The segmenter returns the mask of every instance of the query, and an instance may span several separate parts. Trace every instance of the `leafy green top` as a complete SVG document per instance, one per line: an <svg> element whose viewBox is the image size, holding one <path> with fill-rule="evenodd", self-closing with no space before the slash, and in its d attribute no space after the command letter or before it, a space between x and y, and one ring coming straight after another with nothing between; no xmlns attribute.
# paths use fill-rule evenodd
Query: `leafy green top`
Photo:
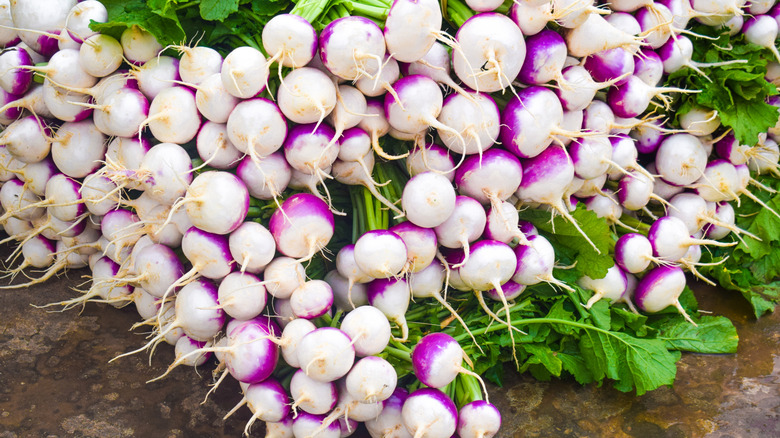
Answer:
<svg viewBox="0 0 780 438"><path fill-rule="evenodd" d="M765 102L766 97L777 94L776 86L765 80L767 62L773 57L768 49L747 42L742 34L731 36L719 33L717 29L701 25L694 28L694 32L715 37L715 41L702 38L690 37L694 48L693 59L705 63L716 63L739 60L745 60L745 62L702 69L706 77L690 68L684 68L668 76L664 85L702 91L700 93L682 95L674 106L673 120L677 120L679 116L688 112L696 105L710 109L717 110L722 124L733 129L735 137L742 144L753 146L758 142L758 133L763 133L776 124L778 117L778 109Z"/></svg>

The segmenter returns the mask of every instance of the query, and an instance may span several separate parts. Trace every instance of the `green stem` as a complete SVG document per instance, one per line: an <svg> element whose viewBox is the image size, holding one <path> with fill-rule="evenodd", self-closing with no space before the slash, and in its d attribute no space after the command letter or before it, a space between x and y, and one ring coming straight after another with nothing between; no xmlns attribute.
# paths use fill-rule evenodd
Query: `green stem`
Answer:
<svg viewBox="0 0 780 438"><path fill-rule="evenodd" d="M519 326L537 324L558 324L567 325L588 330L593 330L621 340L621 342L625 342L614 334L613 332L591 325L574 321L552 318L530 318L528 319L512 320L512 326ZM472 330L473 335L479 335L489 333L500 330L506 330L506 326L501 324L495 324L488 327ZM460 342L464 340L469 336L465 333L454 338Z"/></svg>
<svg viewBox="0 0 780 438"><path fill-rule="evenodd" d="M567 289L564 289L566 293L569 297L575 307L582 318L588 318L589 314L584 308L581 304L580 300L576 297L572 291Z"/></svg>
<svg viewBox="0 0 780 438"><path fill-rule="evenodd" d="M363 3L352 2L348 4L347 8L353 12L365 17L369 18L373 18L379 21L383 22L386 20L389 8L382 6L375 6Z"/></svg>
<svg viewBox="0 0 780 438"><path fill-rule="evenodd" d="M411 356L409 353L396 348L390 347L389 346L382 350L392 356L411 363Z"/></svg>
<svg viewBox="0 0 780 438"><path fill-rule="evenodd" d="M343 313L343 311L339 309L332 318L332 320L330 324L330 327L334 328L339 325L340 320Z"/></svg>
<svg viewBox="0 0 780 438"><path fill-rule="evenodd" d="M367 189L361 187L362 195L363 193L364 208L367 218L367 225L368 231L379 229L379 227L376 222L375 214L372 195L370 193Z"/></svg>
<svg viewBox="0 0 780 438"><path fill-rule="evenodd" d="M312 23L323 13L330 2L330 0L299 0L290 12L292 14L298 15Z"/></svg>
<svg viewBox="0 0 780 438"><path fill-rule="evenodd" d="M648 233L651 225L645 223L634 217L628 215L624 215L619 219L627 225L637 229L640 231L644 232L644 235Z"/></svg>
<svg viewBox="0 0 780 438"><path fill-rule="evenodd" d="M242 40L241 41L246 45L249 46L258 50L262 50L261 49L253 39L248 36L249 35L239 33L239 34L235 35Z"/></svg>
<svg viewBox="0 0 780 438"><path fill-rule="evenodd" d="M174 8L174 10L178 11L198 4L202 1L198 0L194 0L192 1L176 5Z"/></svg>
<svg viewBox="0 0 780 438"><path fill-rule="evenodd" d="M468 7L465 3L460 0L448 0L447 8L450 19L451 22L458 27L462 26L465 21L472 17L476 13Z"/></svg>
<svg viewBox="0 0 780 438"><path fill-rule="evenodd" d="M258 207L250 207L247 214L247 218L256 218L261 216L262 214L262 209Z"/></svg>

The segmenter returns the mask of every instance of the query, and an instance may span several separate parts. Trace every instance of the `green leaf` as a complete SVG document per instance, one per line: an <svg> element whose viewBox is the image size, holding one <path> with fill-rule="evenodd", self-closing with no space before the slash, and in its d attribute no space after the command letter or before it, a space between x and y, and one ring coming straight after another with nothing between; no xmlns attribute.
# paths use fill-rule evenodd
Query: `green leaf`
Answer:
<svg viewBox="0 0 780 438"><path fill-rule="evenodd" d="M587 365L587 364L582 356L573 354L559 352L557 355L558 359L561 361L563 369L570 373L575 379L579 383L584 385L595 381L594 377Z"/></svg>
<svg viewBox="0 0 780 438"><path fill-rule="evenodd" d="M222 21L229 16L229 15L238 11L239 4L239 0L201 0L199 8L200 10L200 15L203 19L211 21ZM268 0L264 0L262 3L268 2Z"/></svg>
<svg viewBox="0 0 780 438"><path fill-rule="evenodd" d="M160 9L151 10L144 0L105 0L102 2L106 5L108 12L108 23L98 23L93 21L90 25L90 29L119 38L124 30L133 26L137 26L151 33L160 44L164 45L180 43L185 40L185 33L174 11L167 13Z"/></svg>
<svg viewBox="0 0 780 438"><path fill-rule="evenodd" d="M676 374L675 362L680 358L668 351L665 342L659 339L647 339L635 338L625 333L590 330L586 330L582 335L580 347L583 358L597 381L605 377L616 380L616 388L624 392L635 386L638 396L664 385L672 385Z"/></svg>
<svg viewBox="0 0 780 438"><path fill-rule="evenodd" d="M694 61L714 62L737 61L741 63L702 68L707 78L687 67L667 76L666 85L698 90L699 94L689 94L678 97L675 108L669 116L678 123L678 118L696 105L709 109L717 109L722 125L732 128L735 136L741 144L754 145L758 142L758 135L776 124L779 109L765 102L766 97L777 93L776 87L764 79L766 72L767 60L773 57L768 49L746 42L743 35L739 34L732 37L720 33L717 29L699 25L691 29L697 33L717 37L717 41L701 38L691 37L694 48Z"/></svg>
<svg viewBox="0 0 780 438"><path fill-rule="evenodd" d="M724 316L703 316L697 320L698 327L689 323L681 316L660 319L657 324L653 324L659 331L659 339L666 341L669 349L702 353L733 353L737 352L738 336L735 326Z"/></svg>
<svg viewBox="0 0 780 438"><path fill-rule="evenodd" d="M585 208L584 204L580 203L572 216L599 250L600 255L574 226L563 217L557 216L551 220L552 213L537 209L526 209L519 212L520 219L532 222L553 245L556 255L563 264L576 264L571 270L556 269L556 277L573 284L583 274L595 279L606 277L607 270L614 265L614 259L609 255L610 251L614 246L614 242L610 228L605 219L599 217L593 212Z"/></svg>
<svg viewBox="0 0 780 438"><path fill-rule="evenodd" d="M542 344L527 344L522 347L530 354L530 358L526 362L521 369L521 371L529 368L530 365L535 364L541 364L551 375L560 376L562 369L562 363L555 353L548 345Z"/></svg>
<svg viewBox="0 0 780 438"><path fill-rule="evenodd" d="M602 329L609 330L611 326L610 304L608 300L602 299L594 304L589 310L590 316L592 321L595 326Z"/></svg>

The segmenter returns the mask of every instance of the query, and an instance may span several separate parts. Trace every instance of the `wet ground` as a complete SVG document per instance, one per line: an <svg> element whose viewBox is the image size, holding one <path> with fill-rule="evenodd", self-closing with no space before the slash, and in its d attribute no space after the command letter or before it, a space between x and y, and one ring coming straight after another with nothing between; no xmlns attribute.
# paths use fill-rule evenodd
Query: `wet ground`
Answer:
<svg viewBox="0 0 780 438"><path fill-rule="evenodd" d="M128 332L128 328L139 319L132 305L120 310L101 304L89 304L80 312L51 313L31 306L72 298L77 294L70 289L85 281L78 277L86 272L78 271L50 282L25 289L0 292L0 438L23 437L239 437L250 414L246 407L224 422L221 417L241 398L236 383L227 381L202 405L211 381L210 368L197 372L183 366L158 383L143 383L161 374L174 355L167 343L158 349L149 368L146 355L136 355L108 363L115 355L139 347L143 342L142 331ZM505 420L501 436L674 437L780 437L780 312L755 322L742 298L724 291L697 287L701 308L728 316L737 326L741 340L737 355L683 355L674 388L662 388L640 397L619 392L608 387L582 386L573 381L538 382L526 375L511 379L503 389L494 388L490 399L499 405ZM256 427L252 436L262 436L260 427Z"/></svg>

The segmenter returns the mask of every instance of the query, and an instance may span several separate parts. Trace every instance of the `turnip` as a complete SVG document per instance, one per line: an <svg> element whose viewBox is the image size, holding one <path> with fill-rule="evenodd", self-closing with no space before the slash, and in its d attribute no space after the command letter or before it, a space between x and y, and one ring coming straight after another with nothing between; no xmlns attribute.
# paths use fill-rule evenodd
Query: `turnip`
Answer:
<svg viewBox="0 0 780 438"><path fill-rule="evenodd" d="M334 408L338 401L338 391L335 382L322 382L314 379L306 375L305 371L301 370L297 370L292 376L290 383L290 395L294 402L291 407L297 416L299 408L305 412L310 414L319 415L326 414Z"/></svg>
<svg viewBox="0 0 780 438"><path fill-rule="evenodd" d="M409 433L416 437L434 436L439 437L446 437L451 436L456 432L457 420L457 408L450 398L438 389L424 388L413 391L404 402L401 415L403 423Z"/></svg>
<svg viewBox="0 0 780 438"><path fill-rule="evenodd" d="M659 146L655 160L656 169L664 180L669 183L680 186L688 185L699 179L704 172L707 160L707 155L700 140L693 135L679 133L667 137Z"/></svg>
<svg viewBox="0 0 780 438"><path fill-rule="evenodd" d="M330 286L327 282L320 280L310 280L295 289L290 297L290 304L294 315L299 318L312 319L317 318L330 311L334 299L333 292Z"/></svg>
<svg viewBox="0 0 780 438"><path fill-rule="evenodd" d="M389 132L391 128L386 117L383 101L377 100L367 99L366 113L358 126L370 135L372 148L381 157L390 160L402 158L406 155L396 157L389 155L383 151L379 143L378 139Z"/></svg>
<svg viewBox="0 0 780 438"><path fill-rule="evenodd" d="M669 261L677 261L685 255L690 245L734 246L737 242L722 242L704 239L698 239L691 237L686 225L681 219L670 216L665 216L655 221L648 232L648 238L652 244L654 256Z"/></svg>
<svg viewBox="0 0 780 438"><path fill-rule="evenodd" d="M606 276L599 279L594 279L586 275L582 277L578 280L578 285L584 289L595 292L585 305L585 308L590 308L598 301L604 298L614 301L618 300L626 293L627 283L626 275L618 265L614 265L607 270Z"/></svg>
<svg viewBox="0 0 780 438"><path fill-rule="evenodd" d="M384 359L374 356L368 356L357 361L345 378L345 385L347 390L352 397L362 403L373 403L383 401L390 397L393 393L396 387L398 377L396 371L391 364Z"/></svg>
<svg viewBox="0 0 780 438"><path fill-rule="evenodd" d="M120 38L124 53L124 56L130 63L138 65L154 59L163 48L157 41L153 35L136 25L127 28L122 34Z"/></svg>
<svg viewBox="0 0 780 438"><path fill-rule="evenodd" d="M502 113L500 139L506 149L521 158L533 158L542 153L554 140L554 135L573 137L580 136L579 132L568 132L560 128L563 120L563 109L560 101L552 91L539 86L534 86L522 90L513 98L509 102Z"/></svg>
<svg viewBox="0 0 780 438"><path fill-rule="evenodd" d="M275 16L264 25L261 39L265 50L270 56L267 63L277 62L281 74L281 67L299 68L306 65L313 59L317 52L318 42L316 31L306 19L293 14L280 14Z"/></svg>
<svg viewBox="0 0 780 438"><path fill-rule="evenodd" d="M493 405L486 401L480 400L476 400L462 406L458 413L458 419L457 432L459 437L464 438L491 438L497 434L501 425L501 415L497 408Z"/></svg>
<svg viewBox="0 0 780 438"><path fill-rule="evenodd" d="M193 351L201 348L210 346L211 342L196 341L185 335L177 340L175 346L175 358L183 357ZM182 362L183 365L196 367L203 365L210 357L211 353L205 353L199 356L188 356L188 358Z"/></svg>
<svg viewBox="0 0 780 438"><path fill-rule="evenodd" d="M634 299L638 308L646 312L653 313L658 312L669 306L674 306L685 319L695 326L697 325L691 318L683 308L679 301L679 297L682 293L686 285L686 280L684 272L680 267L674 266L658 266L647 273L639 282L635 292Z"/></svg>
<svg viewBox="0 0 780 438"><path fill-rule="evenodd" d="M290 414L289 398L283 386L276 379L270 378L261 382L250 384L245 391L245 396L247 400L247 405L253 415L247 423L244 430L244 434L248 436L252 425L257 419L268 422L280 422Z"/></svg>
<svg viewBox="0 0 780 438"><path fill-rule="evenodd" d="M419 227L432 228L440 225L445 222L455 209L456 201L456 193L449 180L443 175L429 171L421 173L411 178L407 183L404 188L401 200L402 207L408 220Z"/></svg>
<svg viewBox="0 0 780 438"><path fill-rule="evenodd" d="M397 95L387 94L384 103L385 113L390 126L405 133L417 133L433 127L440 131L449 133L460 139L465 144L460 133L437 119L442 111L443 99L441 91L435 81L425 76L419 75L411 75L398 80L395 84Z"/></svg>
<svg viewBox="0 0 780 438"><path fill-rule="evenodd" d="M376 188L378 184L372 179L370 174L373 169L375 160L373 152L369 151L360 161L346 161L336 160L331 168L332 175L335 179L343 184L350 185L360 185L366 187L374 197L388 208L397 213L398 217L402 217L404 214L397 206L390 201Z"/></svg>
<svg viewBox="0 0 780 438"><path fill-rule="evenodd" d="M228 92L223 83L220 75L216 73L204 79L196 86L195 100L197 108L203 117L213 122L220 123L225 123L229 120L229 115L239 102L239 99Z"/></svg>
<svg viewBox="0 0 780 438"><path fill-rule="evenodd" d="M139 90L150 100L154 99L159 93L168 88L173 87L180 78L178 71L179 69L179 60L175 58L167 56L156 56L145 62L139 67L135 67L129 75L137 80Z"/></svg>
<svg viewBox="0 0 780 438"><path fill-rule="evenodd" d="M217 287L209 281L204 279L197 279L182 288L176 296L175 307L175 318L162 327L159 333L144 346L139 349L117 356L113 360L140 352L151 347L162 341L166 334L177 328L181 328L185 334L194 340L203 342L208 341L216 335L225 323L224 311L218 307L217 292ZM170 369L189 359L198 352L202 353L206 352L207 348L202 348L176 358ZM162 320L163 308L157 316Z"/></svg>
<svg viewBox="0 0 780 438"><path fill-rule="evenodd" d="M300 366L297 359L297 347L301 338L316 328L316 326L307 319L297 318L287 324L282 332L281 352L284 359L287 364L296 368ZM316 400L311 401L316 402Z"/></svg>
<svg viewBox="0 0 780 438"><path fill-rule="evenodd" d="M282 151L277 151L259 160L254 160L251 156L247 156L242 159L237 169L237 174L242 180L248 189L251 196L260 199L274 199L279 206L279 198L290 182L292 175L291 169L284 156Z"/></svg>
<svg viewBox="0 0 780 438"><path fill-rule="evenodd" d="M563 204L563 196L566 189L574 177L574 167L570 158L563 148L551 146L535 157L527 160L523 163L523 178L516 194L521 201L532 202L548 205L567 219L598 253L601 252L579 226Z"/></svg>
<svg viewBox="0 0 780 438"><path fill-rule="evenodd" d="M444 39L444 34L440 31L442 23L442 16L440 6L433 0L416 1L402 0L393 3L388 12L384 32L388 52L396 59L402 62L414 62L424 57L429 50L435 43L437 39Z"/></svg>
<svg viewBox="0 0 780 438"><path fill-rule="evenodd" d="M86 208L79 192L80 183L62 174L57 174L51 177L46 184L44 193L45 197L45 201L48 205L47 210L49 214L62 221L68 222L73 221L86 213Z"/></svg>
<svg viewBox="0 0 780 438"><path fill-rule="evenodd" d="M59 36L60 30L64 28L70 10L77 4L76 0L53 1L49 0L40 1L28 0L15 0L10 3L10 12L15 27L19 29L18 34L22 41L39 53L45 56L52 56L58 49L57 39Z"/></svg>
<svg viewBox="0 0 780 438"><path fill-rule="evenodd" d="M408 391L403 388L397 387L391 396L383 402L384 408L377 418L366 421L365 425L372 437L405 438L412 438L412 434L409 434L402 422L401 414L403 404L408 396Z"/></svg>
<svg viewBox="0 0 780 438"><path fill-rule="evenodd" d="M676 195L669 200L670 209L668 215L679 219L684 222L690 234L695 234L703 229L710 224L730 229L737 235L743 233L756 240L760 240L758 237L731 224L719 221L716 217L713 203L696 194L692 193L681 193Z"/></svg>
<svg viewBox="0 0 780 438"><path fill-rule="evenodd" d="M690 68L708 79L708 76L699 68L708 67L714 67L733 64L741 64L748 61L742 59L713 63L701 63L692 60L693 50L693 45L689 38L683 35L680 35L668 41L657 50L657 53L663 62L664 72L668 74L675 72L685 67Z"/></svg>
<svg viewBox="0 0 780 438"><path fill-rule="evenodd" d="M373 77L363 76L357 79L353 84L359 92L366 97L375 97L383 95L386 92L396 94L392 84L397 81L401 75L401 68L397 60L386 54L383 61L381 70ZM324 70L327 74L327 69Z"/></svg>
<svg viewBox="0 0 780 438"><path fill-rule="evenodd" d="M56 246L54 242L40 235L37 235L32 237L20 244L21 248L22 262L16 267L5 272L3 278L10 277L12 281L18 273L31 266L35 268L42 269L49 267L55 260L55 256Z"/></svg>
<svg viewBox="0 0 780 438"><path fill-rule="evenodd" d="M625 83L610 90L607 97L610 107L618 117L629 118L635 117L645 112L654 97L658 97L663 101L665 106L668 107L670 103L670 99L662 94L668 92L696 93L699 90L688 90L672 87L656 87L650 86L640 78L632 75L627 78Z"/></svg>
<svg viewBox="0 0 780 438"><path fill-rule="evenodd" d="M655 200L665 205L668 204L665 199L653 193L654 187L654 181L650 179L646 175L633 171L624 176L619 182L618 189L616 193L620 205L629 210L635 211L643 209L651 200Z"/></svg>
<svg viewBox="0 0 780 438"><path fill-rule="evenodd" d="M0 87L8 93L16 95L21 95L25 93L32 83L33 73L27 67L33 66L32 59L26 50L15 48L3 51L0 55Z"/></svg>
<svg viewBox="0 0 780 438"><path fill-rule="evenodd" d="M241 268L241 272L247 272L255 274L260 272L273 260L275 252L276 245L272 235L264 226L259 223L250 221L242 224L231 233L229 239L229 243L231 254Z"/></svg>
<svg viewBox="0 0 780 438"><path fill-rule="evenodd" d="M432 79L441 85L445 85L459 94L465 94L469 93L459 85L451 76L451 57L450 53L444 45L436 41L424 56L418 60L409 64L404 64L400 67L405 76L418 74L426 76Z"/></svg>
<svg viewBox="0 0 780 438"><path fill-rule="evenodd" d="M306 278L305 270L301 263L288 257L277 257L267 265L264 271L264 280L268 293L278 299L289 299L293 291L305 282Z"/></svg>
<svg viewBox="0 0 780 438"><path fill-rule="evenodd" d="M334 304L337 310L341 310L345 312L351 311L357 307L368 303L364 285L360 283L350 283L348 279L341 275L335 268L325 275L324 280L332 287L334 298Z"/></svg>
<svg viewBox="0 0 780 438"><path fill-rule="evenodd" d="M403 239L392 231L382 230L373 230L365 233L356 240L354 251L354 258L361 271L374 278L388 278L396 276L402 271L407 261L407 250Z"/></svg>
<svg viewBox="0 0 780 438"><path fill-rule="evenodd" d="M319 41L320 58L327 69L335 75L343 79L354 81L364 76L373 77L378 74L381 68L386 49L385 40L379 27L372 21L363 17L355 16L347 16L332 21L320 32Z"/></svg>
<svg viewBox="0 0 780 438"><path fill-rule="evenodd" d="M209 121L202 125L196 137L196 145L200 158L204 161L204 165L208 165L217 169L224 170L235 168L241 160L243 154L238 151L229 140L225 124L214 123Z"/></svg>
<svg viewBox="0 0 780 438"><path fill-rule="evenodd" d="M527 38L525 59L519 73L518 78L521 82L531 85L540 85L555 80L562 83L562 70L566 61L567 53L566 43L563 38L556 32L552 30L544 30L536 34Z"/></svg>
<svg viewBox="0 0 780 438"><path fill-rule="evenodd" d="M310 67L301 67L290 72L283 80L283 84L279 88L277 96L278 105L283 114L291 121L299 124L320 123L327 117L337 104L337 92L333 83L325 74L318 70Z"/></svg>
<svg viewBox="0 0 780 438"><path fill-rule="evenodd" d="M435 227L436 236L439 244L448 248L464 248L465 257L461 264L453 266L458 268L468 261L470 251L469 247L471 242L475 241L481 236L484 231L486 223L486 214L479 202L472 198L465 196L457 196L455 202L455 207L451 215L441 224Z"/></svg>
<svg viewBox="0 0 780 438"><path fill-rule="evenodd" d="M136 283L148 294L154 297L160 298L165 295L165 291L181 277L185 271L184 268L175 252L166 246L158 244L154 244L147 247L138 252L135 258L133 271L138 274L134 277L129 277L121 280Z"/></svg>
<svg viewBox="0 0 780 438"><path fill-rule="evenodd" d="M141 91L127 88L114 91L106 95L93 105L87 105L79 103L73 103L79 106L84 106L94 109L94 121L99 130L105 134L114 136L125 137L140 136L141 128L149 122L150 104ZM164 119L157 129L166 128L166 113L162 112L157 118ZM158 106L162 104L162 100L158 102ZM192 128L183 127L191 130Z"/></svg>
<svg viewBox="0 0 780 438"><path fill-rule="evenodd" d="M46 157L49 153L53 139L52 130L34 115L30 115L16 121L7 127L0 136L0 141L6 146L6 150L15 158L25 163L32 163L40 161ZM88 121L86 125L92 125ZM67 131L66 128L63 133Z"/></svg>
<svg viewBox="0 0 780 438"><path fill-rule="evenodd" d="M12 179L5 182L0 189L0 203L5 211L1 219L5 219L11 216L28 221L43 215L46 203L42 204L40 198L30 191L25 190L23 182L17 179Z"/></svg>
<svg viewBox="0 0 780 438"><path fill-rule="evenodd" d="M141 125L148 125L153 136L162 142L181 144L186 143L196 137L201 121L195 100L195 93L190 89L178 86L174 86L160 91L154 98L149 107L149 116Z"/></svg>
<svg viewBox="0 0 780 438"><path fill-rule="evenodd" d="M281 342L277 337L276 328L266 318L256 318L251 320L238 322L227 334L227 345L212 346L199 349L179 358L170 365L165 373L151 381L160 380L190 356L211 352L217 353L225 363L229 373L241 383L252 384L264 381L271 375L277 363L279 351L276 343Z"/></svg>
<svg viewBox="0 0 780 438"><path fill-rule="evenodd" d="M339 438L341 435L341 430L338 422L331 422L326 425L326 417L323 415L315 415L307 413L300 413L293 421L292 431L294 436L315 436L319 438Z"/></svg>
<svg viewBox="0 0 780 438"><path fill-rule="evenodd" d="M412 177L424 172L429 171L441 174L451 181L454 180L454 175L455 163L453 159L446 148L433 143L419 144L414 148L406 159L406 164L407 170Z"/></svg>
<svg viewBox="0 0 780 438"><path fill-rule="evenodd" d="M770 16L764 15L754 17L748 18L745 22L742 31L745 35L746 40L751 43L767 48L773 53L780 63L780 53L777 48L776 41L778 34L778 22Z"/></svg>
<svg viewBox="0 0 780 438"><path fill-rule="evenodd" d="M222 64L221 71L221 76L224 87L230 94L236 97L245 99L253 97L265 89L269 75L269 65L264 55L258 50L252 47L244 46L232 50L225 58Z"/></svg>
<svg viewBox="0 0 780 438"><path fill-rule="evenodd" d="M612 167L617 168L625 173L628 172L612 160L612 156L613 148L609 138L605 135L596 135L573 141L569 146L569 152L574 166L575 176L582 179L592 179L604 174Z"/></svg>
<svg viewBox="0 0 780 438"><path fill-rule="evenodd" d="M0 27L0 46L5 47L10 47L20 42L20 39L16 30L13 29L14 23L11 15L10 0L0 0Z"/></svg>
<svg viewBox="0 0 780 438"><path fill-rule="evenodd" d="M511 247L501 242L489 240L483 240L473 245L471 249L467 247L463 250L471 252L465 260L459 270L460 278L464 284L476 292L483 308L494 319L505 323L510 332L513 346L513 356L517 362L514 346L514 335L508 303L501 286L512 278L518 263L517 258ZM481 292L495 289L503 304L506 320L502 321L486 306L481 298Z"/></svg>
<svg viewBox="0 0 780 438"><path fill-rule="evenodd" d="M98 130L95 124L90 120L84 120L79 122L67 122L60 126L51 144L52 159L57 166L65 175L75 178L83 178L98 169L106 152L106 136Z"/></svg>
<svg viewBox="0 0 780 438"><path fill-rule="evenodd" d="M262 98L256 98L240 102L231 113L227 122L228 137L236 148L250 157L257 162L263 157L270 155L281 147L287 135L287 127L286 120L277 106L270 101Z"/></svg>
<svg viewBox="0 0 780 438"><path fill-rule="evenodd" d="M512 277L512 281L520 284L529 286L543 282L569 290L569 286L559 280L555 279L552 274L555 263L555 254L552 246L547 239L540 235L530 235L526 233L529 245L519 245L514 248L515 254L517 258L517 263L515 271Z"/></svg>
<svg viewBox="0 0 780 438"><path fill-rule="evenodd" d="M584 22L571 29L566 35L566 41L569 52L572 56L579 57L585 57L609 49L621 47L632 52L636 52L641 44L641 38L636 36L631 35L616 28L605 20L601 15L594 13L590 13Z"/></svg>
<svg viewBox="0 0 780 438"><path fill-rule="evenodd" d="M290 131L284 143L284 153L287 161L293 169L303 173L313 175L322 181L327 175L324 170L331 166L338 156L339 148L337 144L331 144L331 139L335 137L333 129L327 125L306 124L294 126Z"/></svg>
<svg viewBox="0 0 780 438"><path fill-rule="evenodd" d="M182 81L189 84L198 85L202 84L206 79L220 73L223 60L222 56L215 49L202 46L197 46L191 47L184 45L174 45L169 47L177 50L181 55L179 62L179 75Z"/></svg>
<svg viewBox="0 0 780 438"><path fill-rule="evenodd" d="M355 352L353 346L353 342L345 332L335 328L326 327L316 329L303 337L299 342L297 350L298 361L307 376L320 382L332 382L342 377L348 373L354 362Z"/></svg>
<svg viewBox="0 0 780 438"><path fill-rule="evenodd" d="M218 299L220 308L227 314L232 317L241 320L249 320L259 315L265 307L267 297L265 288L257 277L251 274L237 272L233 272L225 277L220 283L218 289Z"/></svg>
<svg viewBox="0 0 780 438"><path fill-rule="evenodd" d="M521 70L525 56L526 50L523 34L514 22L504 15L493 13L482 13L469 18L458 30L455 38L461 49L454 52L453 57L453 67L456 75L466 85L479 92L494 92L510 87L512 82Z"/></svg>
<svg viewBox="0 0 780 438"><path fill-rule="evenodd" d="M411 294L407 281L403 279L383 278L372 280L369 284L368 282L366 293L370 304L378 309L390 320L394 322L400 327L402 337L398 340L402 342L408 338L408 325L405 318L405 314L408 308Z"/></svg>
<svg viewBox="0 0 780 438"><path fill-rule="evenodd" d="M519 217L517 209L511 203L504 201L497 205L490 208L487 213L484 237L488 239L510 244L516 239L521 243L525 244L527 241L525 234L519 228Z"/></svg>
<svg viewBox="0 0 780 438"><path fill-rule="evenodd" d="M347 314L341 324L340 328L345 333L353 340L353 344L356 355L361 357L374 355L380 353L388 345L391 335L391 331L389 322L386 316L378 308L371 306L358 306Z"/></svg>
<svg viewBox="0 0 780 438"><path fill-rule="evenodd" d="M303 261L308 260L327 245L334 233L334 217L324 202L311 194L298 194L290 197L273 214L270 221L269 229L275 240L279 251L289 257L298 257Z"/></svg>
<svg viewBox="0 0 780 438"><path fill-rule="evenodd" d="M489 148L497 141L500 129L500 115L498 107L493 99L487 94L468 92L461 94L452 94L445 98L438 120L443 124L455 131L457 135L447 130L439 130L439 135L443 143L453 152L459 154L481 154Z"/></svg>
<svg viewBox="0 0 780 438"><path fill-rule="evenodd" d="M117 70L123 61L121 44L114 38L108 35L99 34L90 37L82 44L79 50L79 56L80 62L86 72L91 75L97 77L104 77L112 73Z"/></svg>

